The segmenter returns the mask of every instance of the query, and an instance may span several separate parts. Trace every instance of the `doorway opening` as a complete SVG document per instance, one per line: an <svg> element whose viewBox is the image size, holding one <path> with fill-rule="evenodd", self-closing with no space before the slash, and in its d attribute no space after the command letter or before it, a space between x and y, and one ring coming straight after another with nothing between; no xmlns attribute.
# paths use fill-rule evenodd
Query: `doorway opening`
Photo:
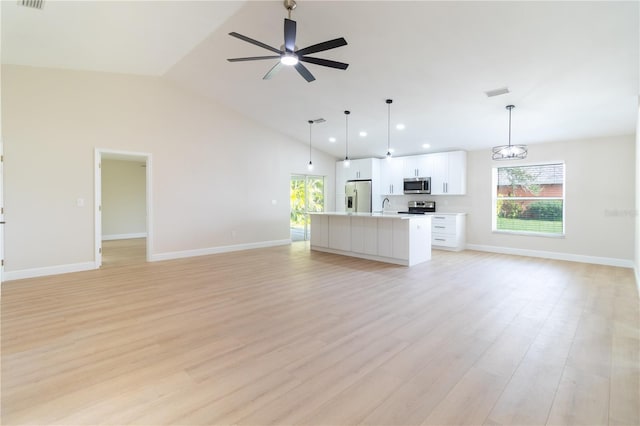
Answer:
<svg viewBox="0 0 640 426"><path fill-rule="evenodd" d="M97 149L95 156L95 267L108 266L122 266L151 260L152 251L151 178L151 154Z"/></svg>
<svg viewBox="0 0 640 426"><path fill-rule="evenodd" d="M290 183L290 232L292 241L306 241L310 239L310 232L311 234L309 212L320 212L324 211L324 177L311 175L292 175Z"/></svg>

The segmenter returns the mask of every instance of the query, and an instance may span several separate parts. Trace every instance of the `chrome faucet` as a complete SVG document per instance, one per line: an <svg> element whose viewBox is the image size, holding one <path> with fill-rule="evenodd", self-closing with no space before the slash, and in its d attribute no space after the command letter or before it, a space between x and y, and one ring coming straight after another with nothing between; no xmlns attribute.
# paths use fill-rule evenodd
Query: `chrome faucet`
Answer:
<svg viewBox="0 0 640 426"><path fill-rule="evenodd" d="M386 205L389 206L390 202L390 200L386 197L385 197L382 203L382 207L383 211L385 207L385 202L389 203Z"/></svg>

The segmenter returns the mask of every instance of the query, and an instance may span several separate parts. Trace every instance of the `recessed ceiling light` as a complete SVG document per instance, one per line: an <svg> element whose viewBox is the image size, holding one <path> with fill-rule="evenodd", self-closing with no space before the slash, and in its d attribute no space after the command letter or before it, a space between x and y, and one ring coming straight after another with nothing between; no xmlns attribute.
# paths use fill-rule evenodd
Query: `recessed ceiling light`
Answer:
<svg viewBox="0 0 640 426"><path fill-rule="evenodd" d="M334 137L330 137L329 140L329 142L334 143L336 142L336 138Z"/></svg>
<svg viewBox="0 0 640 426"><path fill-rule="evenodd" d="M401 123L400 123L396 125L396 129L400 130L404 130L405 129L405 125Z"/></svg>
<svg viewBox="0 0 640 426"><path fill-rule="evenodd" d="M365 131L360 131L359 134L359 136L364 137L368 136L367 135L367 132Z"/></svg>
<svg viewBox="0 0 640 426"><path fill-rule="evenodd" d="M431 147L430 144L426 143L422 145L422 148L427 149Z"/></svg>

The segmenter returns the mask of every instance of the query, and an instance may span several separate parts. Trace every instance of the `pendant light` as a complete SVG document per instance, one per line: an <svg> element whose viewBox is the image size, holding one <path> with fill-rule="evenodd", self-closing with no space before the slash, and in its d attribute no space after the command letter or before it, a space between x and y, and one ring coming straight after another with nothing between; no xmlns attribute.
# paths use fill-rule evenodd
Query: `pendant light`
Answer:
<svg viewBox="0 0 640 426"><path fill-rule="evenodd" d="M322 123L326 121L324 118L317 118L319 119L312 120L308 120L309 126L309 161L307 166L309 171L313 170L312 155L312 125L315 123Z"/></svg>
<svg viewBox="0 0 640 426"><path fill-rule="evenodd" d="M387 99L386 102L388 106L388 147L386 155L386 159L390 160L392 155L390 149L390 113L391 103L393 102L392 99Z"/></svg>
<svg viewBox="0 0 640 426"><path fill-rule="evenodd" d="M345 129L346 127L345 136L345 144L346 142L345 149L345 158L343 164L345 168L351 167L350 166L350 160L348 154L348 119L350 112L351 111L346 110L344 111L345 117Z"/></svg>
<svg viewBox="0 0 640 426"><path fill-rule="evenodd" d="M312 124L315 122L312 120L308 120L309 126L309 157L308 170L311 171L313 170L313 165L311 155L312 157Z"/></svg>
<svg viewBox="0 0 640 426"><path fill-rule="evenodd" d="M506 108L509 112L508 141L508 145L495 146L492 150L492 160L503 160L522 159L526 158L528 151L527 145L511 145L511 110L516 107L513 105L507 105Z"/></svg>

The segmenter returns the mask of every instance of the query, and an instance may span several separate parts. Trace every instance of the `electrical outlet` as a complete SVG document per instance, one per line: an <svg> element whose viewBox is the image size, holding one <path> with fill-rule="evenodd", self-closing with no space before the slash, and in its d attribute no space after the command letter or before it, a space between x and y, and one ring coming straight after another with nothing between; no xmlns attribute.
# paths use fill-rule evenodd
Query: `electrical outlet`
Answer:
<svg viewBox="0 0 640 426"><path fill-rule="evenodd" d="M84 207L84 199L82 198L78 198L77 201L77 207Z"/></svg>

